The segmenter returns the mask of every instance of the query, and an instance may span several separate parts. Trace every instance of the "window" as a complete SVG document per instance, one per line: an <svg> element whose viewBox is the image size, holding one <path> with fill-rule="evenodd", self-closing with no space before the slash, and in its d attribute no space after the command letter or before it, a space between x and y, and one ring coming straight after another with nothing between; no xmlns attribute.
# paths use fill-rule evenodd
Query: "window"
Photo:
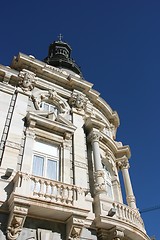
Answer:
<svg viewBox="0 0 160 240"><path fill-rule="evenodd" d="M41 102L40 105L40 109L44 111L46 111L50 113L54 113L57 117L58 110L57 107L51 104L45 102Z"/></svg>
<svg viewBox="0 0 160 240"><path fill-rule="evenodd" d="M34 175L41 176L54 180L59 180L59 150L58 146L49 144L41 141L35 141L34 146L33 162L32 167L32 172Z"/></svg>
<svg viewBox="0 0 160 240"><path fill-rule="evenodd" d="M104 165L103 164L104 173L105 183L108 197L113 198L112 185L111 179L111 175L106 166Z"/></svg>

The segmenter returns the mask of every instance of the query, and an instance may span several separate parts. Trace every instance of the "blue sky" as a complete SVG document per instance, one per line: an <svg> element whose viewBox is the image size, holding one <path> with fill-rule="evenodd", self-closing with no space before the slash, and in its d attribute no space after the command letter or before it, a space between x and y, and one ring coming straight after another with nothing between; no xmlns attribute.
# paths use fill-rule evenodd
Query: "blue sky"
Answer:
<svg viewBox="0 0 160 240"><path fill-rule="evenodd" d="M159 155L160 145L160 126L159 122L160 116L160 93L160 1L156 0L136 0L132 1L126 0L91 0L85 1L67 0L56 1L52 0L40 1L35 0L22 1L18 0L12 1L2 1L1 2L0 27L0 63L4 65L10 65L14 55L16 55L20 52L34 55L37 59L42 60L47 56L48 48L49 44L55 40L60 32L64 36L63 40L68 42L73 49L72 56L81 67L85 79L90 82L94 83L94 89L98 90L103 98L109 103L112 108L118 112L121 122L117 135L117 140L121 141L125 144L130 145L132 156L130 160L130 173L133 187L139 209L147 208L160 204L160 193L159 189L160 175L159 171L160 167L160 159ZM148 234L160 240L160 208L159 210L145 213L142 214Z"/></svg>

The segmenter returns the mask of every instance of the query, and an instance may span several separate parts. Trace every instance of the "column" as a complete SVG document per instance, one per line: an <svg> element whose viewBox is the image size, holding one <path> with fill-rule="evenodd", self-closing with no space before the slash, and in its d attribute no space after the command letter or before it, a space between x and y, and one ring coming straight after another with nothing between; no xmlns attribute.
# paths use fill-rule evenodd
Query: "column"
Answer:
<svg viewBox="0 0 160 240"><path fill-rule="evenodd" d="M127 158L122 161L118 162L118 165L122 172L123 178L126 194L126 198L128 205L129 206L135 209L136 209L135 197L134 196L131 182L129 172L129 163Z"/></svg>
<svg viewBox="0 0 160 240"><path fill-rule="evenodd" d="M99 140L101 136L99 132L98 131L94 131L92 130L89 135L88 137L91 142L93 153L94 162L95 174L95 181L96 179L95 188L95 192L98 193L106 193L106 190L104 178L104 173L101 161L99 145Z"/></svg>

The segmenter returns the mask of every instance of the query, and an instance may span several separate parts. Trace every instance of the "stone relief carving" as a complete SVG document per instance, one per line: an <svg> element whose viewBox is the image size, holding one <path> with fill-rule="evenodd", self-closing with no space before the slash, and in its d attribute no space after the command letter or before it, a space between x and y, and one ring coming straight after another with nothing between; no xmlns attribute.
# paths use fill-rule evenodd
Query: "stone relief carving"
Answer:
<svg viewBox="0 0 160 240"><path fill-rule="evenodd" d="M7 239L10 240L16 240L20 234L21 230L22 232L22 226L21 228L23 221L23 217L15 216L14 216L11 222L11 225L8 227L7 232Z"/></svg>
<svg viewBox="0 0 160 240"><path fill-rule="evenodd" d="M81 95L83 94L77 93L72 93L72 94L69 100L69 104L73 107L74 107L78 110L84 110L86 105L86 101L87 103L85 96Z"/></svg>
<svg viewBox="0 0 160 240"><path fill-rule="evenodd" d="M16 240L20 234L22 230L25 219L27 215L29 206L26 206L14 205L12 210L11 211L10 215L9 222L6 234L7 234L7 239L10 240Z"/></svg>
<svg viewBox="0 0 160 240"><path fill-rule="evenodd" d="M38 111L40 108L40 104L42 101L47 102L49 102L54 105L57 106L61 114L62 113L69 113L70 108L66 101L60 96L59 95L55 89L50 89L52 90L45 91L41 91L35 92L32 96L33 101L35 105L35 107Z"/></svg>
<svg viewBox="0 0 160 240"><path fill-rule="evenodd" d="M100 171L96 171L95 174L95 185L94 183L95 189L95 193L104 192L106 192L105 180L104 175L104 171L102 170L98 170Z"/></svg>
<svg viewBox="0 0 160 240"><path fill-rule="evenodd" d="M25 69L21 70L23 71L20 71L19 75L18 75L20 79L19 84L19 85L22 89L24 91L29 91L33 90L34 86L36 82L36 74L35 74L32 72Z"/></svg>
<svg viewBox="0 0 160 240"><path fill-rule="evenodd" d="M70 240L80 240L80 236L82 228L81 227L73 226L69 239Z"/></svg>

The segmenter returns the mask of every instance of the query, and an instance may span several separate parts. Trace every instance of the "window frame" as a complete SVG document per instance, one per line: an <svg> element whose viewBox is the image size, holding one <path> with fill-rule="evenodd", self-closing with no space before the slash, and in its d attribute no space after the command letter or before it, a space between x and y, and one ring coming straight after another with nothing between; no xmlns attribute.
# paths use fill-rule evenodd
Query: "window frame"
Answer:
<svg viewBox="0 0 160 240"><path fill-rule="evenodd" d="M33 146L32 161L32 166L31 171L33 175L45 178L52 179L50 180L60 181L61 173L61 149L59 144L52 143L51 141L45 141L42 139L34 139L34 145L36 141L37 142L55 147L57 148L58 152L57 156L53 156L55 155L48 154L42 151L43 152L34 149L34 147ZM34 156L43 158L43 171L42 169L43 174L42 175L38 175L34 173L33 169L34 161ZM50 160L56 162L56 178L51 178L47 176L48 164L48 160Z"/></svg>

